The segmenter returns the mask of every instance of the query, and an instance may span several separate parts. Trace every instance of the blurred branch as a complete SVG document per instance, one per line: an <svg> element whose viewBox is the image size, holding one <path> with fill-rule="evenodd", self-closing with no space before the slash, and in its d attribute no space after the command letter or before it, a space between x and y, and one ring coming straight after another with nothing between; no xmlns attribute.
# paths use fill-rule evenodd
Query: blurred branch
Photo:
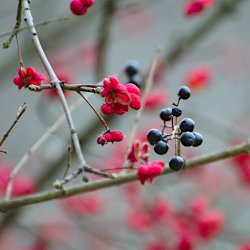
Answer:
<svg viewBox="0 0 250 250"><path fill-rule="evenodd" d="M25 102L22 106L20 106L16 115L16 118L10 127L6 132L3 137L0 141L0 148L4 142L8 137L10 133L20 119L26 110L27 106Z"/></svg>
<svg viewBox="0 0 250 250"><path fill-rule="evenodd" d="M219 23L229 17L232 12L241 4L246 0L226 0L222 2L217 2L218 6L214 13L210 17L206 19L196 28L190 31L188 35L180 40L166 53L165 58L169 66L174 66L176 62L182 58L188 50L189 51L194 48L197 43L209 32L213 29L217 27ZM63 165L66 160L65 154L62 154L55 162L47 166L45 170L38 176L37 183L38 189L45 186L57 172L59 168ZM83 145L95 132L101 125L98 119L87 128L83 130L80 134L80 144ZM17 210L13 212L6 214L1 221L0 226L1 230L10 225L14 221L15 221L20 214L21 210ZM110 116L106 118L107 123L113 121L118 117L116 116ZM54 39L58 38L59 34L65 34L59 30L59 33L55 32L52 34ZM231 12L226 10L225 12L228 1L233 8ZM11 63L6 61L6 65L10 65ZM26 48L26 53L30 49ZM70 22L69 25L73 25ZM5 73L5 71L1 73ZM82 25L81 23L78 24Z"/></svg>
<svg viewBox="0 0 250 250"><path fill-rule="evenodd" d="M144 110L146 99L152 87L153 83L153 78L157 64L159 57L160 51L159 47L156 51L156 53L151 65L149 73L147 79L146 79L142 95L141 100L141 108L137 111L136 116L133 123L131 130L125 157L125 167L127 164L127 157L132 147L139 124L139 122L141 118L143 110Z"/></svg>
<svg viewBox="0 0 250 250"><path fill-rule="evenodd" d="M181 57L186 53L195 45L206 35L213 29L217 27L218 23L225 19L225 17L226 17L235 12L237 7L246 0L225 0L223 1L217 1L219 2L215 4L218 5L218 6L210 16L204 20L203 21L200 25L192 31L186 37L182 37L175 43L173 48L165 55L165 60L167 64L173 66L178 60Z"/></svg>
<svg viewBox="0 0 250 250"><path fill-rule="evenodd" d="M36 23L38 24L34 24L34 27L40 27L50 24L54 22L57 22L69 20L69 18L58 18L56 19L52 19L47 21ZM12 31L8 31L6 32L0 33L0 38L10 35L14 32ZM19 28L16 33L16 34L20 32L21 31L26 30L29 28L27 27L21 27L23 28Z"/></svg>
<svg viewBox="0 0 250 250"><path fill-rule="evenodd" d="M26 197L16 198L9 201L0 201L0 211L4 212L24 206L45 202L71 196L82 193L85 193L102 189L119 185L131 182L137 180L137 176L136 172L131 174L121 175L113 179L101 180L97 181L66 189L62 191L56 191L52 190L27 196ZM201 165L219 161L225 159L241 154L250 152L250 137L247 142L229 149L224 150L213 154L202 156L194 158L185 162L185 169L193 168ZM174 171L166 167L162 175L173 173Z"/></svg>
<svg viewBox="0 0 250 250"><path fill-rule="evenodd" d="M16 23L12 31L10 36L7 41L3 43L3 47L4 49L9 48L10 45L13 39L17 34L19 32L20 24L21 26L22 16L22 10L23 0L19 0L18 3L18 5L16 17Z"/></svg>
<svg viewBox="0 0 250 250"><path fill-rule="evenodd" d="M58 78L47 57L43 49L41 44L36 30L34 26L33 19L30 9L29 4L29 0L24 0L24 16L25 14L24 20L29 28L33 43L38 54L49 76L52 85L54 85L61 102L67 121L70 132L72 143L74 146L76 156L79 164L77 169L74 173L82 173L82 180L87 182L88 179L85 173L85 170L91 173L97 174L99 171L90 168L87 164L82 152L77 131L76 130L67 102L61 86L61 82Z"/></svg>
<svg viewBox="0 0 250 250"><path fill-rule="evenodd" d="M115 8L117 0L106 0L104 4L103 11L103 15L101 19L99 30L98 35L99 33L97 48L97 52L96 71L95 75L96 77L97 82L98 81L105 76L106 66L107 49L109 42L112 19L112 18L115 12Z"/></svg>

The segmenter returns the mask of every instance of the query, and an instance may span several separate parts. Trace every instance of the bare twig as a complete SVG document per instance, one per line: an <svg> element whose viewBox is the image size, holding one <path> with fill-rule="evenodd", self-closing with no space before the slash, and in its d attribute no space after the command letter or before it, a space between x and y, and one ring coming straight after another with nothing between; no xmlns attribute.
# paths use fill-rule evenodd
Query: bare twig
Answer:
<svg viewBox="0 0 250 250"><path fill-rule="evenodd" d="M69 20L69 18L56 18L58 19L53 19L46 21L35 24L34 23L34 27L40 27L50 24L54 22L57 22ZM8 32L4 32L0 33L0 38L10 35L12 35L13 31L6 31ZM21 31L28 29L28 27L19 27L19 29L17 29L15 34L14 35L14 36L20 32Z"/></svg>
<svg viewBox="0 0 250 250"><path fill-rule="evenodd" d="M226 5L222 4L228 2L228 0L225 0L216 7L214 12L209 18L205 19L203 23L199 26L190 31L188 34L181 38L179 42L175 44L175 46L171 49L166 54L165 58L168 64L168 67L173 66L184 56L187 51L190 52L201 39L214 28L218 27L219 23L227 19L230 15L234 13L237 7L241 5L245 0L240 0L236 1L234 0L230 0L230 4L233 4L232 12L226 10ZM49 177L54 176L59 168L65 160L65 155L61 155L63 156L57 160L57 161L47 168L47 170L42 173L39 177L37 182L39 187L43 186L48 183ZM3 219L0 224L1 230L12 223L16 219L19 214L20 216L20 210L16 210L16 213L8 213ZM99 125L99 119L87 129L87 133L85 130L81 135L81 143L83 144L86 140L89 135L93 133ZM107 118L110 120L118 117L115 116L111 116ZM187 41L191 41L189 46L184 46L184 44L187 44ZM12 205L12 208L15 208L15 205ZM226 15L222 14L226 12Z"/></svg>
<svg viewBox="0 0 250 250"><path fill-rule="evenodd" d="M62 191L54 191L52 190L22 197L13 199L8 201L0 201L0 211L5 212L12 209L16 209L20 207L49 201L50 200L55 200L61 198L72 196L77 194L90 192L127 183L137 180L137 173L131 173L133 174L120 175L115 178L111 179L106 179L84 184L74 187L66 189ZM247 142L243 144L213 154L197 157L190 160L185 161L185 169L193 168L201 165L219 161L241 154L250 152L250 137ZM168 167L167 166L162 174L164 175L175 172Z"/></svg>
<svg viewBox="0 0 250 250"><path fill-rule="evenodd" d="M69 110L67 102L61 87L61 82L58 78L53 69L41 45L38 35L34 26L33 19L29 6L29 2L28 0L24 0L24 16L25 14L24 20L28 26L30 32L32 36L32 40L36 49L37 52L50 78L52 85L54 85L56 89L64 110L67 120L71 135L73 145L74 145L76 155L79 163L79 167L81 170L83 174L83 179L84 181L88 181L88 180L84 173L84 168L87 164L83 156L80 145L78 135L76 131L74 123Z"/></svg>
<svg viewBox="0 0 250 250"><path fill-rule="evenodd" d="M115 13L116 0L106 0L104 3L103 11L103 15L101 19L99 30L98 32L99 36L97 40L98 41L97 48L97 52L96 73L96 80L98 81L107 74L105 74L105 68L106 62L105 62L107 50L107 47L109 43L110 33L110 29L112 21L113 14Z"/></svg>
<svg viewBox="0 0 250 250"><path fill-rule="evenodd" d="M23 0L19 0L18 5L16 17L16 23L12 31L10 36L7 41L3 43L3 47L4 49L9 48L10 45L14 37L16 36L19 31L20 25L21 25L22 15L22 8Z"/></svg>
<svg viewBox="0 0 250 250"><path fill-rule="evenodd" d="M153 83L153 78L159 57L160 50L158 49L157 48L156 54L152 62L147 80L146 80L142 97L141 99L142 101L141 107L136 114L136 116L134 120L130 134L130 137L129 137L127 149L125 157L125 167L127 164L127 157L131 149L134 139L136 132L138 128L140 119L143 111L144 110L145 102Z"/></svg>
<svg viewBox="0 0 250 250"><path fill-rule="evenodd" d="M71 165L72 153L72 147L70 144L67 149L67 162L65 171L63 177L64 178L68 175L68 171L69 171Z"/></svg>
<svg viewBox="0 0 250 250"><path fill-rule="evenodd" d="M9 177L8 184L6 190L5 198L7 201L10 197L12 189L13 182L15 177L24 165L27 162L31 155L35 153L41 146L63 123L66 119L65 114L62 114L51 127L49 127L45 133L33 144L31 148L27 151L16 165L12 171ZM83 102L81 98L79 98L76 102L71 105L69 109L71 113L72 112L78 108ZM18 112L20 116L20 108ZM90 96L90 94L87 95Z"/></svg>
<svg viewBox="0 0 250 250"><path fill-rule="evenodd" d="M10 133L20 119L26 110L27 106L25 103L21 106L20 106L16 115L16 118L10 127L6 132L0 141L0 148L2 145L8 137Z"/></svg>
<svg viewBox="0 0 250 250"><path fill-rule="evenodd" d="M109 131L109 128L106 122L103 118L92 105L90 102L82 93L78 92L79 94L87 103L96 115L100 121L104 126L107 131Z"/></svg>
<svg viewBox="0 0 250 250"><path fill-rule="evenodd" d="M188 52L189 52L192 47L202 40L202 38L208 34L213 28L217 27L218 23L225 19L225 17L230 16L230 14L234 13L237 7L246 0L237 0L239 1L231 0L225 0L223 1L219 1L217 4L218 6L210 16L201 22L201 24L187 35L183 37L179 37L181 38L173 44L175 45L167 52L165 56L165 60L168 66L173 66L178 60L181 57Z"/></svg>
<svg viewBox="0 0 250 250"><path fill-rule="evenodd" d="M61 88L66 90L78 92L82 91L83 92L88 92L96 94L100 94L102 90L103 86L104 85L93 85L75 84L66 84L62 82L61 83ZM56 87L50 84L45 84L40 86L34 85L29 85L28 88L32 91L41 91L55 88Z"/></svg>

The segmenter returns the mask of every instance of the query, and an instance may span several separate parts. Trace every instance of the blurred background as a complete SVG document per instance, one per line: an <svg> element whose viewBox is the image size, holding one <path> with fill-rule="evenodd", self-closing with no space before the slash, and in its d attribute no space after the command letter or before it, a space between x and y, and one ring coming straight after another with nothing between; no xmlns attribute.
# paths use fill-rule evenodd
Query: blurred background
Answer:
<svg viewBox="0 0 250 250"><path fill-rule="evenodd" d="M179 88L185 84L191 88L193 94L189 100L180 103L184 117L190 117L196 122L196 129L205 137L202 146L194 149L185 148L182 152L185 159L218 151L245 141L250 136L250 96L250 43L249 17L250 0L217 0L198 14L188 15L184 11L189 1L151 0L106 0L96 1L85 16L76 16L71 13L68 0L32 0L31 9L43 47L60 79L68 83L98 83L105 77L116 74L123 83L129 82L123 70L128 60L136 60L140 66L139 78L147 75L157 48L161 50L152 90L148 96L137 136L143 142L148 129L162 126L159 116L160 110L176 101ZM149 250L228 249L245 250L250 249L250 232L249 219L250 197L248 192L250 181L250 165L249 154L195 169L158 177L152 186L133 183L68 199L35 205L5 214L0 214L0 249L91 249L141 249ZM34 93L26 89L19 90L12 82L20 66L15 38L9 49L0 49L0 92L1 110L0 137L5 133L15 118L18 108L24 103L28 104L27 110L1 148L7 150L9 154L1 154L0 165L2 176L6 168L13 168L29 149L63 113L59 99L51 92ZM36 192L52 188L54 180L62 177L65 168L67 147L70 142L69 131L65 122L29 159L20 172L23 178L32 179ZM120 166L124 162L126 142L101 146L96 144L96 138L104 129L88 105L83 101L72 114L81 141L83 153L89 164L101 169ZM0 17L0 38L1 44L8 39L8 33L15 24L17 1L1 0ZM33 45L28 31L24 29L18 36L24 64L33 67L47 76ZM128 139L136 112L132 111L125 115L106 117L110 128L123 131ZM103 101L99 96L91 96L90 101L98 111ZM173 153L172 148L168 154L160 157L151 151L151 159L160 159L167 162ZM80 100L76 93L67 93L67 99L70 105ZM81 184L80 178L67 185ZM143 88L144 81L139 81L139 85ZM0 192L4 194L3 188L0 184Z"/></svg>

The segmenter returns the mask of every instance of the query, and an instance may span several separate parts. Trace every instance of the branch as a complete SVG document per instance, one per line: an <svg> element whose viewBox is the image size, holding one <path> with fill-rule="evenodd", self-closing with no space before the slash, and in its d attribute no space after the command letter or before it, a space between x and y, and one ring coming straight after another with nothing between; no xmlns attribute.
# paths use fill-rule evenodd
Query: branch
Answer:
<svg viewBox="0 0 250 250"><path fill-rule="evenodd" d="M5 212L12 209L16 209L20 207L34 204L46 202L51 200L55 200L61 198L72 196L77 194L90 192L131 182L137 180L137 176L135 172L131 174L121 175L113 179L109 179L101 180L66 189L62 191L53 191L55 190L48 191L26 196L27 197L16 198L9 201L0 201L0 211ZM250 152L250 137L246 143L242 144L226 150L212 154L198 157L192 159L185 162L185 169L193 168L201 165L210 163L226 159L241 154ZM174 171L166 167L162 175L173 173Z"/></svg>
<svg viewBox="0 0 250 250"><path fill-rule="evenodd" d="M7 41L3 43L3 47L4 49L9 48L10 45L13 39L17 34L19 31L21 23L22 15L22 6L23 0L19 0L18 5L16 17L16 23L12 31L10 36Z"/></svg>
<svg viewBox="0 0 250 250"><path fill-rule="evenodd" d="M141 108L137 111L136 116L134 120L130 134L129 141L128 139L128 144L125 157L125 164L123 165L127 166L128 162L127 157L132 147L134 140L139 124L140 119L142 115L145 105L146 99L152 87L153 83L153 78L157 64L159 57L160 49L157 49L156 52L155 56L152 62L148 76L146 80L145 85L143 91L141 103Z"/></svg>
<svg viewBox="0 0 250 250"><path fill-rule="evenodd" d="M67 18L61 18L53 19L46 21L40 22L36 24L33 25L36 27L41 27L49 24L55 22L59 22L69 20L69 18L65 17ZM10 35L14 34L13 33L13 31L8 31L6 32L0 33L0 38ZM17 29L17 31L14 35L19 33L21 31L28 29L28 27L24 27Z"/></svg>
<svg viewBox="0 0 250 250"><path fill-rule="evenodd" d="M73 145L74 145L76 155L79 162L79 168L83 174L83 180L86 181L88 180L85 174L84 168L87 164L83 156L77 132L76 131L71 114L62 89L61 86L61 82L58 78L53 69L41 45L38 35L34 26L33 19L29 6L29 2L28 0L24 0L24 16L25 14L24 20L29 28L29 30L32 36L32 40L33 42L37 52L50 78L51 82L55 87L62 104L67 120L71 135Z"/></svg>
<svg viewBox="0 0 250 250"><path fill-rule="evenodd" d="M105 74L105 67L106 63L105 61L107 49L107 47L109 43L110 32L110 28L112 21L113 14L115 13L116 0L106 0L104 4L103 15L101 19L101 21L98 34L99 34L97 48L97 52L96 73L96 80L100 80Z"/></svg>
<svg viewBox="0 0 250 250"><path fill-rule="evenodd" d="M170 52L165 55L165 60L167 64L172 66L177 62L179 58L185 54L187 52L195 45L206 35L214 28L217 27L218 23L231 14L236 10L237 5L239 5L245 1L247 0L225 0L217 3L218 7L217 7L212 15L207 18L195 29L188 35L186 37L182 37L175 43L173 48L170 51Z"/></svg>
<svg viewBox="0 0 250 250"><path fill-rule="evenodd" d="M10 133L15 126L26 110L27 106L25 103L21 106L20 106L16 115L16 118L10 127L6 132L3 137L0 141L0 148L4 142L8 137Z"/></svg>
<svg viewBox="0 0 250 250"><path fill-rule="evenodd" d="M184 55L186 51L190 51L205 35L213 29L218 26L219 23L227 18L232 12L227 12L227 15L221 15L222 19L217 12L225 12L224 10L223 3L219 3L220 5L216 8L218 8L212 16L204 20L204 21L201 25L189 32L189 34L184 37L182 37L180 41L166 53L165 59L168 63L168 67L171 66L175 66L176 62L180 60ZM48 166L47 170L42 173L39 177L37 183L39 187L46 185L51 178L57 173L57 171L66 159L65 160L65 155L62 155L56 162ZM80 141L83 146L89 136L93 135L93 133L96 129L100 127L99 119L95 123L90 125L87 130L81 133ZM6 226L8 226L17 218L20 213L10 213L5 216L1 222L0 226L2 231ZM242 4L245 0L232 0L230 1L234 8L238 7L237 5ZM109 123L115 119L117 119L117 115L108 117ZM202 28L207 26L210 28L204 29ZM16 212L20 212L20 210L16 210ZM10 63L7 61L6 65ZM16 208L13 205L12 208ZM214 22L211 24L212 20ZM183 45L186 44L186 46Z"/></svg>

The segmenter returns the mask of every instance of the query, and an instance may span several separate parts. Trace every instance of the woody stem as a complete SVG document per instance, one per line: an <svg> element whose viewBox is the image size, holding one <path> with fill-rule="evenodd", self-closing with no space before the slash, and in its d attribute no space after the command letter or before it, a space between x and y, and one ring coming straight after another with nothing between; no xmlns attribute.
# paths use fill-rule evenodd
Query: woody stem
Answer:
<svg viewBox="0 0 250 250"><path fill-rule="evenodd" d="M93 106L84 95L80 92L78 92L78 93L87 103L97 116L98 118L99 119L106 129L108 131L110 130L106 122L97 111Z"/></svg>

